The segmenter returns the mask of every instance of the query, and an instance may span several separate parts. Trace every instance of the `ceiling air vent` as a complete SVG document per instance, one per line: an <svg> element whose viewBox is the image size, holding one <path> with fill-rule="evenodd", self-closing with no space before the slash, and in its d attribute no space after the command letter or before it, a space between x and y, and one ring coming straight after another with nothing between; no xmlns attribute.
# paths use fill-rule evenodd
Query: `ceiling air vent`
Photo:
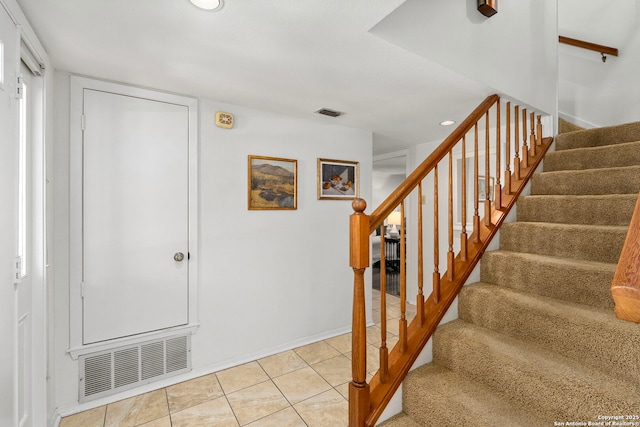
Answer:
<svg viewBox="0 0 640 427"><path fill-rule="evenodd" d="M318 110L317 109L316 113L332 117L338 117L344 114L345 113L334 110L326 108L322 108Z"/></svg>

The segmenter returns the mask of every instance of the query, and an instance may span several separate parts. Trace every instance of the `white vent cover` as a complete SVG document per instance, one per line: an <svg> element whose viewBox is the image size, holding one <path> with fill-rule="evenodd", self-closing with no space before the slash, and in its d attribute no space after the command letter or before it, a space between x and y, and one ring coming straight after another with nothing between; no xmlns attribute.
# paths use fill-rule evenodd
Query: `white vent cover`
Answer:
<svg viewBox="0 0 640 427"><path fill-rule="evenodd" d="M184 335L146 342L88 354L79 357L79 402L84 402L120 392L141 385L190 371L191 367L190 335Z"/></svg>

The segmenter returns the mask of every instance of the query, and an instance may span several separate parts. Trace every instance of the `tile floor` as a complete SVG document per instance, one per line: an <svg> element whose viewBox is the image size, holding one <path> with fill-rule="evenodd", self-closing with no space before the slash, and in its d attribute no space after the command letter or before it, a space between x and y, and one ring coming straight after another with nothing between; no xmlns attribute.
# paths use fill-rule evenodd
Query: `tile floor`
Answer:
<svg viewBox="0 0 640 427"><path fill-rule="evenodd" d="M346 427L348 423L348 385L351 379L351 334L348 333L228 369L63 418L59 427L239 427ZM368 328L368 354L367 367L372 370L369 375L369 381L378 366L378 346L381 341L380 328L379 291L373 291L374 325ZM399 298L389 295L386 300L389 319L400 318ZM388 347L392 348L397 341L397 322L389 321ZM415 312L415 306L407 305L407 318L411 319Z"/></svg>

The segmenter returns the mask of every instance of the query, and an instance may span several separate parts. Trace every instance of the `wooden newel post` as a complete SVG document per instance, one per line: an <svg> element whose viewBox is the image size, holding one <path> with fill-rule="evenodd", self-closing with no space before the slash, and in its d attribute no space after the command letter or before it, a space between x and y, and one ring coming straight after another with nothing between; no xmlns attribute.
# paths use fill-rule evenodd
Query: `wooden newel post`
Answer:
<svg viewBox="0 0 640 427"><path fill-rule="evenodd" d="M350 217L350 265L353 269L354 273L353 311L352 326L352 381L349 386L349 427L364 427L364 422L370 411L370 390L366 380L366 322L364 273L369 264L369 216L364 213L366 202L362 199L354 199L352 205L354 212Z"/></svg>
<svg viewBox="0 0 640 427"><path fill-rule="evenodd" d="M625 241L612 282L611 289L612 297L615 303L615 313L618 318L633 322L640 323L640 195L634 210Z"/></svg>

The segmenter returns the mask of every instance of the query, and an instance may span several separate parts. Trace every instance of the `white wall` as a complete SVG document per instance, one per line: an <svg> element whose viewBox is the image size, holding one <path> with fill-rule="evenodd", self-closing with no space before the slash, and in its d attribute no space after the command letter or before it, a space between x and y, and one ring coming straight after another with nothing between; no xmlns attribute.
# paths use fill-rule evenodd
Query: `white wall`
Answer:
<svg viewBox="0 0 640 427"><path fill-rule="evenodd" d="M368 203L367 213L370 213L382 203L406 178L406 173L398 174L387 174L383 173L377 174L374 173L372 180L373 192L372 200L371 204Z"/></svg>
<svg viewBox="0 0 640 427"><path fill-rule="evenodd" d="M194 340L194 366L213 365L276 351L313 339L350 330L353 274L348 259L348 218L352 211L350 200L317 200L317 158L325 158L360 161L360 196L366 199L371 198L371 166L372 136L371 132L330 125L321 125L272 113L261 112L201 99L200 196L200 233L199 310L202 326ZM249 154L298 159L298 209L294 211L247 211L247 158ZM215 111L233 112L237 127L230 131L213 126Z"/></svg>
<svg viewBox="0 0 640 427"><path fill-rule="evenodd" d="M557 0L530 0L506 2L498 2L498 13L489 19L477 12L477 0L455 1L438 1L408 0L373 29L372 33L431 60L487 85L499 93L507 95L555 116L557 107Z"/></svg>
<svg viewBox="0 0 640 427"><path fill-rule="evenodd" d="M199 99L199 187L198 308L200 327L192 338L193 376L214 371L350 330L353 274L349 266L348 221L352 210L350 200L317 200L317 158L360 161L360 195L366 199L371 199L372 132L332 125L329 119L323 124L204 99ZM56 349L57 403L63 412L77 410L77 387L78 365L66 353L69 338L68 334L69 156L69 73L58 72L56 76L56 263ZM298 209L293 211L248 211L247 206L247 163L250 154L294 159L298 160ZM235 127L230 130L215 127L214 120L216 111L227 111L235 115ZM127 394L140 393L140 388ZM170 381L185 380L184 376Z"/></svg>
<svg viewBox="0 0 640 427"><path fill-rule="evenodd" d="M607 3L606 7L600 2L577 0L561 0L559 4L558 20L560 35L618 48L619 57L609 56L603 64L600 53L565 45L559 45L559 110L566 119L585 127L595 127L621 124L640 120L640 86L637 82L640 71L640 57L637 53L640 49L640 2L633 0L613 0Z"/></svg>
<svg viewBox="0 0 640 427"><path fill-rule="evenodd" d="M55 76L54 89L55 96L53 113L55 122L54 147L54 172L53 181L54 191L53 220L54 246L53 273L54 279L52 316L53 320L53 368L52 372L54 391L54 400L53 407L58 408L61 403L68 404L77 399L77 364L72 362L65 352L69 347L69 209L69 105L69 76L56 72Z"/></svg>

